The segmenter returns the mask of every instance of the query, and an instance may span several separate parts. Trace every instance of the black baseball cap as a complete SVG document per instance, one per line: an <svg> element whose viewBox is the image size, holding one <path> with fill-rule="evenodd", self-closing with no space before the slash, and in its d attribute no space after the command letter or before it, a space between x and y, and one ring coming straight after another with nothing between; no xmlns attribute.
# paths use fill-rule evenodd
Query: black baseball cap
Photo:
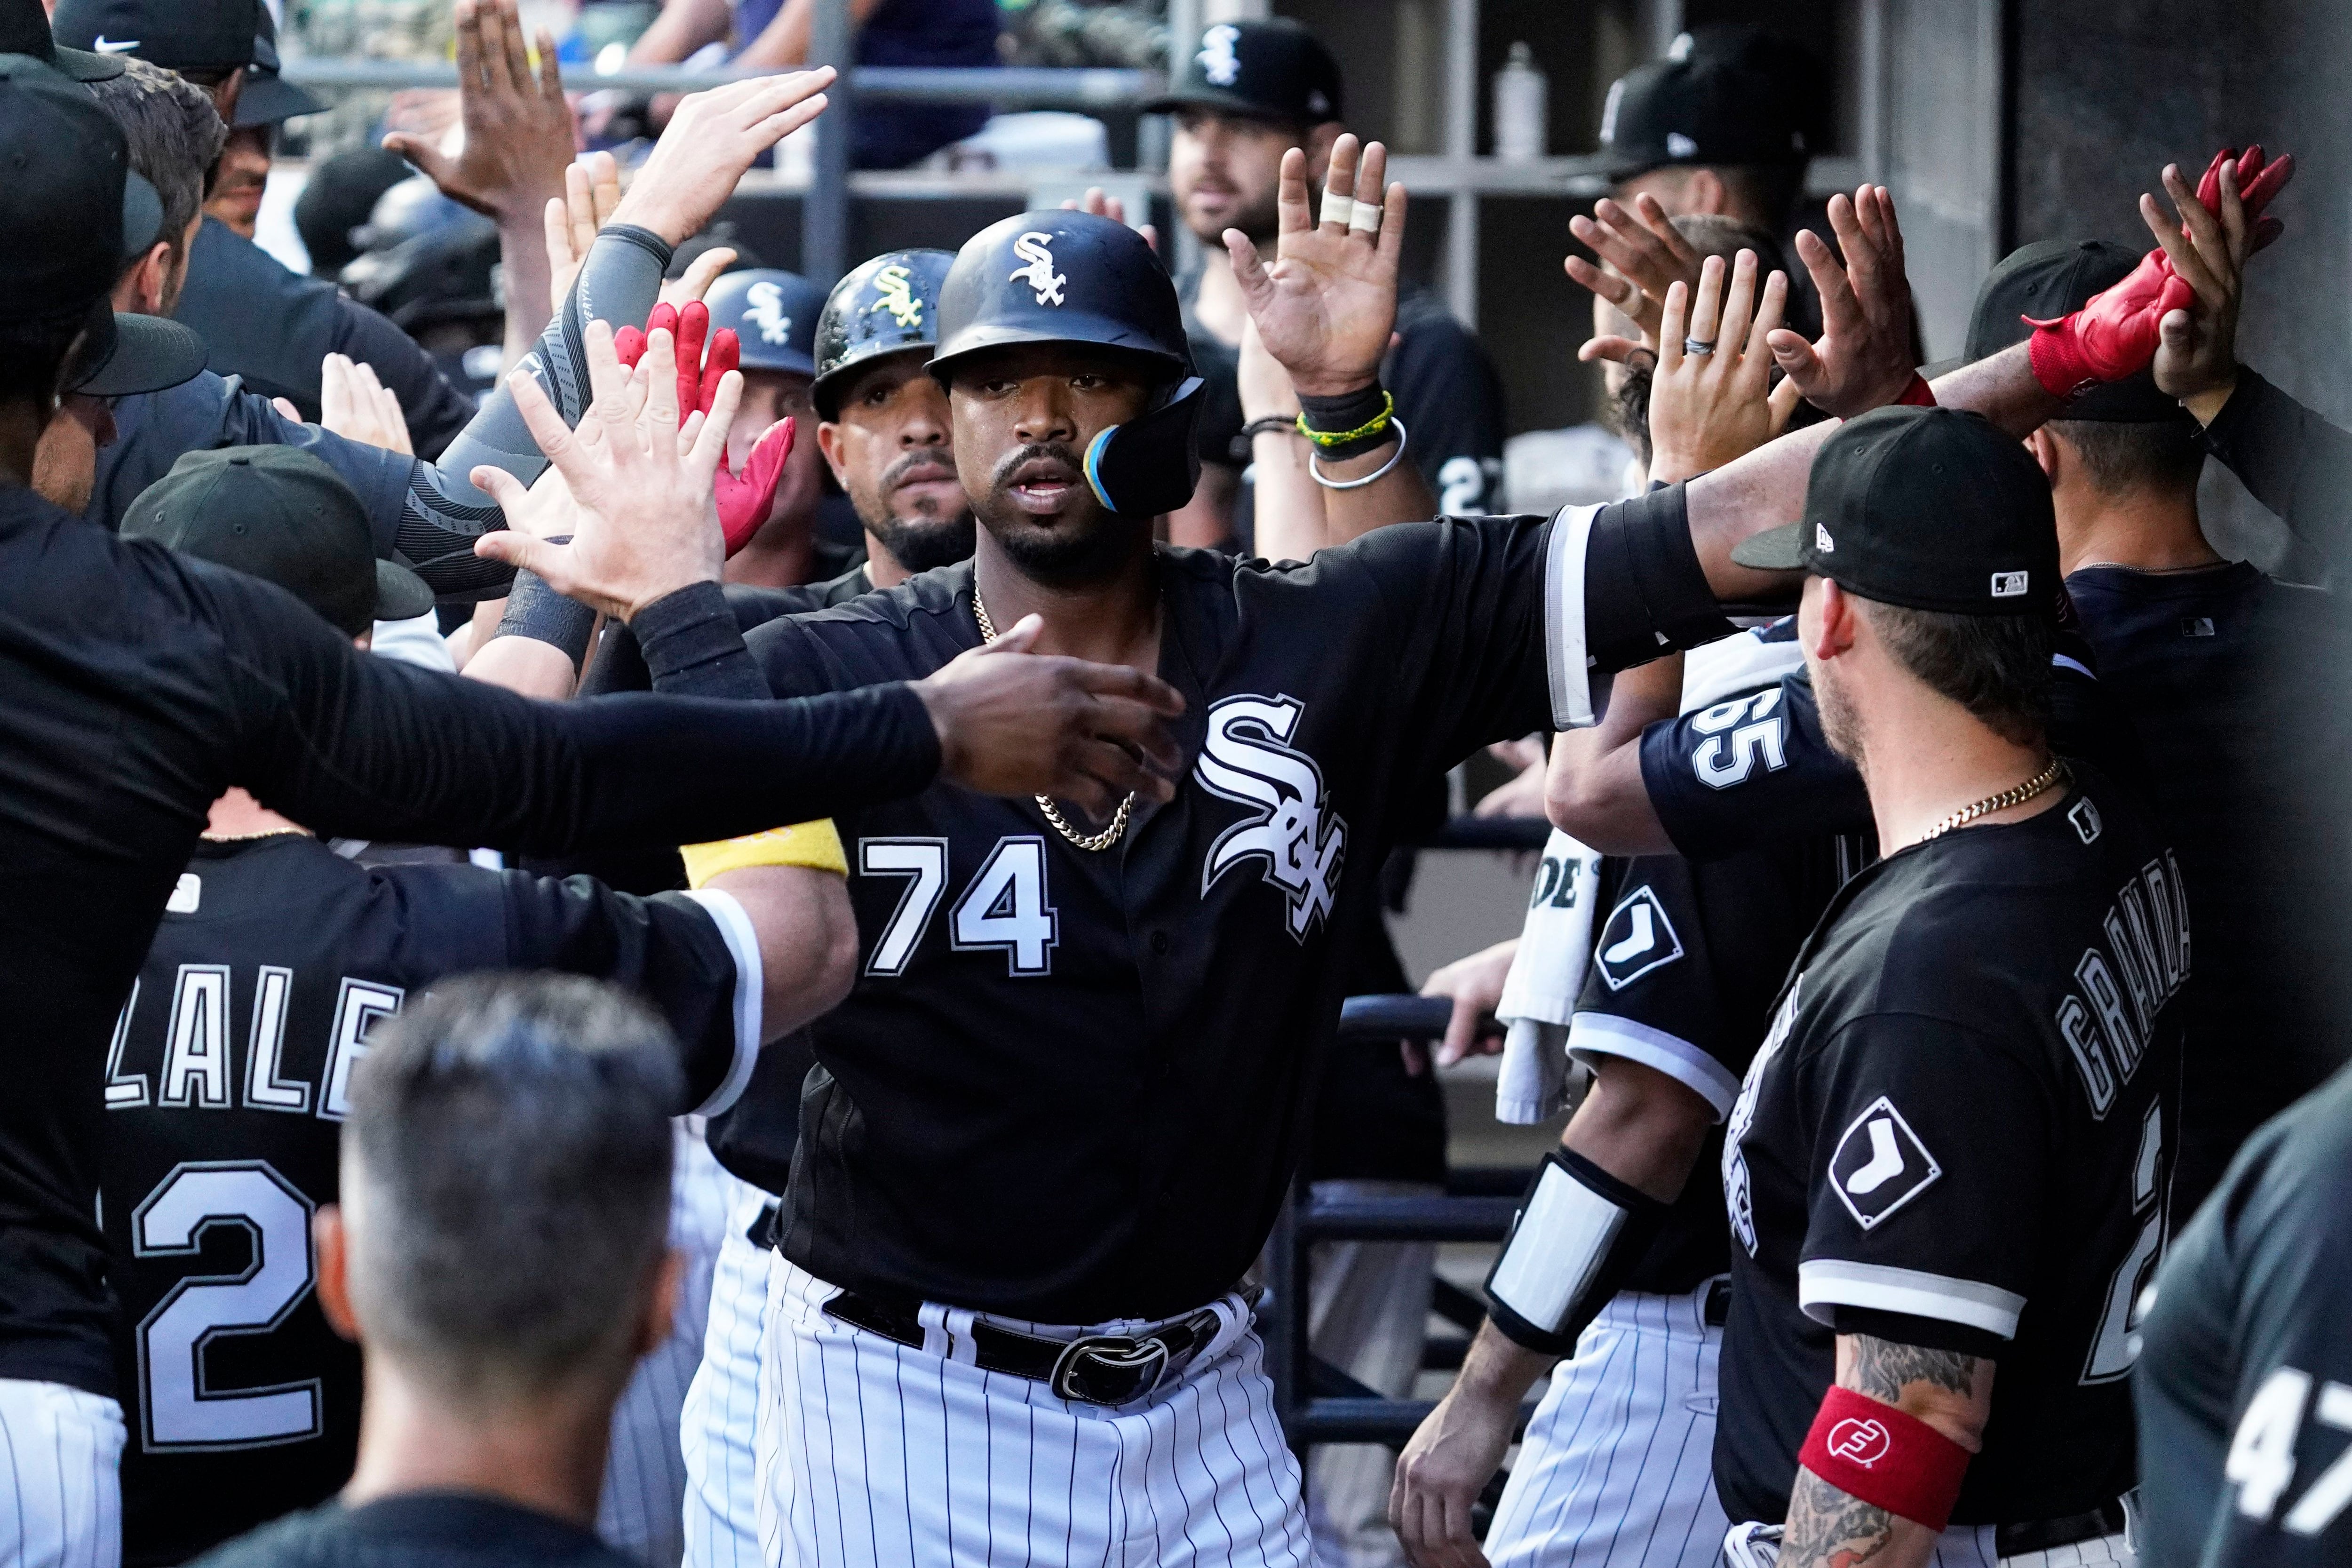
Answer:
<svg viewBox="0 0 2352 1568"><path fill-rule="evenodd" d="M2053 506L2047 479L2021 443L1974 412L1893 405L1850 420L1830 437L1813 460L1803 521L1747 539L1731 552L1734 562L1762 570L1800 570L1828 578L1864 598L1921 610L1976 616L2005 616L2050 610L2061 588Z"/></svg>
<svg viewBox="0 0 2352 1568"><path fill-rule="evenodd" d="M322 111L329 106L298 85L287 81L279 75L280 62L275 41L275 27L267 5L258 7L258 28L253 43L253 54L247 78L240 89L232 123L236 130L278 123L289 119Z"/></svg>
<svg viewBox="0 0 2352 1568"><path fill-rule="evenodd" d="M1748 26L1683 33L1665 58L1640 65L1612 84L1604 105L1598 152L1570 162L1570 179L1598 187L1666 165L1803 165L1820 137L1826 87L1818 65L1802 47Z"/></svg>
<svg viewBox="0 0 2352 1568"><path fill-rule="evenodd" d="M29 58L0 63L0 180L8 196L0 205L0 321L31 323L77 316L110 294L124 258L124 209L128 156L124 133L85 89Z"/></svg>
<svg viewBox="0 0 2352 1568"><path fill-rule="evenodd" d="M37 60L72 80L85 83L120 77L124 68L120 58L57 46L48 16L39 0L0 0L0 54L26 56Z"/></svg>
<svg viewBox="0 0 2352 1568"><path fill-rule="evenodd" d="M256 446L187 452L131 504L121 528L124 536L150 538L174 550L263 579L286 589L345 634L356 637L376 621L414 618L434 606L433 591L409 568L374 556L373 528L360 498L330 466L307 451L286 446Z"/></svg>
<svg viewBox="0 0 2352 1568"><path fill-rule="evenodd" d="M1258 118L1316 123L1341 119L1342 95L1339 68L1328 50L1300 24L1286 18L1222 22L1206 28L1178 79L1168 91L1139 105L1143 112L1165 112L1193 107Z"/></svg>
<svg viewBox="0 0 2352 1568"><path fill-rule="evenodd" d="M1990 274L1976 299L1965 347L1965 359L1973 363L2024 341L2033 331L2025 319L2054 320L2084 307L2093 296L2117 284L2140 264L2142 253L2111 242L2050 240L2021 247L2000 262ZM2150 368L2121 381L2095 386L2069 403L2062 416L2073 421L2195 424L2192 416L2176 399L2158 390Z"/></svg>
<svg viewBox="0 0 2352 1568"><path fill-rule="evenodd" d="M129 54L174 71L229 71L253 63L262 6L257 0L58 0L52 20L57 43L104 54Z"/></svg>

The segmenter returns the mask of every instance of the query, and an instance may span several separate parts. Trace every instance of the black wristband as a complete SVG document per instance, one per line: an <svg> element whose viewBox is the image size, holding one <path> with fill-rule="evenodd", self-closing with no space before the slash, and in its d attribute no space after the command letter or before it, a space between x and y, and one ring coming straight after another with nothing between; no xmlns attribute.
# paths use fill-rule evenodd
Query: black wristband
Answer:
<svg viewBox="0 0 2352 1568"><path fill-rule="evenodd" d="M645 607L630 623L657 692L742 700L766 700L773 694L744 643L738 621L719 583L709 580L682 588Z"/></svg>
<svg viewBox="0 0 2352 1568"><path fill-rule="evenodd" d="M1388 445L1397 437L1390 416L1393 404L1378 380L1360 391L1331 397L1300 396L1302 417L1307 429L1326 436L1350 432L1376 423L1379 428L1344 442L1330 444L1318 440L1312 442L1316 455L1328 461L1344 460Z"/></svg>
<svg viewBox="0 0 2352 1568"><path fill-rule="evenodd" d="M534 572L516 571L495 637L521 637L548 644L565 653L577 675L583 662L597 615L590 606L560 595ZM566 543L569 539L553 539L549 542Z"/></svg>

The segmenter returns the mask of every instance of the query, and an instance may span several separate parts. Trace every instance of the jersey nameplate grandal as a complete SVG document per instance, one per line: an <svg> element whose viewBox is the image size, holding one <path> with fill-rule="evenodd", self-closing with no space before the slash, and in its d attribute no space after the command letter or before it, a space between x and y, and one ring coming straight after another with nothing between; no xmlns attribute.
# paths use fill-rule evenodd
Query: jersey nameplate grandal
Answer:
<svg viewBox="0 0 2352 1568"><path fill-rule="evenodd" d="M1304 706L1296 698L1239 695L1220 700L1209 710L1205 744L1196 763L1195 777L1210 793L1258 809L1218 837L1203 865L1202 897L1228 868L1255 856L1265 858L1265 881L1286 892L1288 901L1287 930L1302 943L1308 930L1332 911L1348 835L1345 821L1327 808L1321 770L1310 756L1284 743L1294 734Z"/></svg>

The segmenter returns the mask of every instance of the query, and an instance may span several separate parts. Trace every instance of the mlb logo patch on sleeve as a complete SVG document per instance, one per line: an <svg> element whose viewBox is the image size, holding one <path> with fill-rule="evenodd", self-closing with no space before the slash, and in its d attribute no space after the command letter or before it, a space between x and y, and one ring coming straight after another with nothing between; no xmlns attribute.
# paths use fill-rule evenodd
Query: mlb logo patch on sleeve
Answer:
<svg viewBox="0 0 2352 1568"><path fill-rule="evenodd" d="M1829 1177L1839 1199L1865 1232L1891 1215L1940 1178L1940 1167L1888 1099L1881 1095L1848 1127L1830 1162Z"/></svg>
<svg viewBox="0 0 2352 1568"><path fill-rule="evenodd" d="M1684 955L1684 949L1664 909L1647 884L1635 889L1613 909L1598 939L1594 959L1605 983L1613 991Z"/></svg>

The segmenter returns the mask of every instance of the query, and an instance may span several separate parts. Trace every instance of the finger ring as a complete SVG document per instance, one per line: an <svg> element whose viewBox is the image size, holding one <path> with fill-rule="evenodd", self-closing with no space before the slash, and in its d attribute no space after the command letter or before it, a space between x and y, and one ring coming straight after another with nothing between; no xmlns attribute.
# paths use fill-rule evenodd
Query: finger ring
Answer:
<svg viewBox="0 0 2352 1568"><path fill-rule="evenodd" d="M1716 341L1710 340L1704 341L1686 337L1683 346L1683 351L1686 356L1699 357L1713 354L1717 345Z"/></svg>

